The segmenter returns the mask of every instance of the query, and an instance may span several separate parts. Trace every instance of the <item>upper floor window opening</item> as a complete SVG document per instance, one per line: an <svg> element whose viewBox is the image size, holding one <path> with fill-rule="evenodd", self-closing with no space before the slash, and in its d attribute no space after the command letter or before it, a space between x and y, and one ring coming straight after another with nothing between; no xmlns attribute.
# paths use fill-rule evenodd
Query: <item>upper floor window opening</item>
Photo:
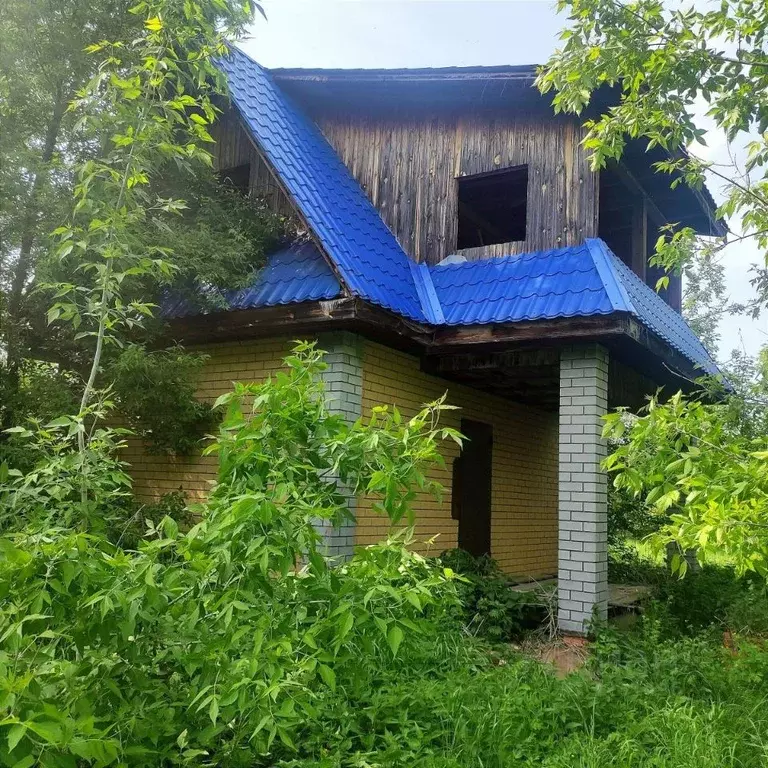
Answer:
<svg viewBox="0 0 768 768"><path fill-rule="evenodd" d="M526 240L526 229L528 186L528 165L522 165L488 173L458 178L458 225L457 250Z"/></svg>

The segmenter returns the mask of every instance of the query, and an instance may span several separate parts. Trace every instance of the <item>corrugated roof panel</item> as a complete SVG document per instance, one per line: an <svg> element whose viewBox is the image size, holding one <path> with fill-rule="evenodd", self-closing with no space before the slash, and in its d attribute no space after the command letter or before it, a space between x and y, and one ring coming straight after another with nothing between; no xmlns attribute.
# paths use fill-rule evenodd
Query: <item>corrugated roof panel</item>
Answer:
<svg viewBox="0 0 768 768"><path fill-rule="evenodd" d="M458 325L523 321L610 313L615 309L608 296L588 248L586 244L574 247L435 267L431 268L433 283L448 325Z"/></svg>
<svg viewBox="0 0 768 768"><path fill-rule="evenodd" d="M312 241L288 246L270 255L265 265L258 275L253 285L245 289L237 291L216 291L219 299L226 309L248 309L335 298L342 293L338 280L323 256ZM211 310L205 310L182 298L174 301L170 299L163 307L164 317L175 318L206 313Z"/></svg>
<svg viewBox="0 0 768 768"><path fill-rule="evenodd" d="M682 317L614 255L601 239L589 239L582 245L520 255L431 267L432 281L447 325L469 325L605 315L615 312L628 312L704 372L717 375L720 370L699 339Z"/></svg>
<svg viewBox="0 0 768 768"><path fill-rule="evenodd" d="M230 56L220 61L219 66L227 76L233 102L240 112L248 129L275 170L325 250L333 259L342 278L351 292L381 306L417 321L427 321L410 270L409 259L350 173L316 126L291 104L263 68L237 49L232 49Z"/></svg>
<svg viewBox="0 0 768 768"><path fill-rule="evenodd" d="M595 239L588 242L603 253L610 262L617 279L631 302L633 315L649 329L664 340L704 372L714 375L721 373L718 366L703 344L681 315L671 307L612 252L602 240Z"/></svg>

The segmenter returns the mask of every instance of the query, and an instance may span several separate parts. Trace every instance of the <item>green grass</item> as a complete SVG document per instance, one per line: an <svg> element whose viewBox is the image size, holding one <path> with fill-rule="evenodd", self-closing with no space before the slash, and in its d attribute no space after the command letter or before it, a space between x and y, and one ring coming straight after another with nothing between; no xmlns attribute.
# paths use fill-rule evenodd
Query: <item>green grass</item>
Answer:
<svg viewBox="0 0 768 768"><path fill-rule="evenodd" d="M328 716L322 733L306 733L301 758L280 765L319 768L353 767L376 768L754 768L768 766L768 652L761 637L768 636L768 603L764 581L738 578L730 568L709 567L682 580L670 576L661 564L638 556L636 547L632 555L612 564L614 570L631 572L652 586L654 599L645 616L628 632L606 627L599 630L587 666L561 680L551 667L501 645L494 650L455 634L445 636L440 647L424 647L422 657L403 659L400 670L359 679L357 691L346 684L343 695L323 704ZM724 647L724 627L736 631L735 647Z"/></svg>
<svg viewBox="0 0 768 768"><path fill-rule="evenodd" d="M418 768L615 768L630 766L640 768L762 768L768 761L768 652L757 642L742 640L737 654L724 647L713 635L667 639L660 621L647 619L630 635L604 630L599 636L587 667L560 680L549 666L515 653L500 657L466 649L453 657L455 650L445 650L455 660L442 670L405 663L402 673L370 683L359 697L347 695L345 704L328 721L324 734L313 734L314 745L304 759L288 764L304 766L398 766Z"/></svg>

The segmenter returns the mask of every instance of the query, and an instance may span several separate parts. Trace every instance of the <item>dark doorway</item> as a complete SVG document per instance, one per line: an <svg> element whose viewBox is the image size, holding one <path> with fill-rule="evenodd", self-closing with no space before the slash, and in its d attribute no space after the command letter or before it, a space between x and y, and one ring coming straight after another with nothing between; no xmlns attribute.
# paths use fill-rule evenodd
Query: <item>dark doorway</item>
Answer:
<svg viewBox="0 0 768 768"><path fill-rule="evenodd" d="M452 499L452 515L458 522L458 546L474 556L491 555L491 492L492 470L492 426L485 423L462 419L461 424L461 431L467 438L460 456L454 461L453 470Z"/></svg>

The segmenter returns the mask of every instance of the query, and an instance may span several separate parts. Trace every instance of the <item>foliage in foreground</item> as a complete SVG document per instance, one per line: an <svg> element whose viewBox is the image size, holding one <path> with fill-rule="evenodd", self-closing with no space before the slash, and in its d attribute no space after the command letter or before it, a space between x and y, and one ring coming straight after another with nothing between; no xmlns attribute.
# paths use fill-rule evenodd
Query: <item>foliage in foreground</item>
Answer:
<svg viewBox="0 0 768 768"><path fill-rule="evenodd" d="M423 470L437 458L436 439L456 436L437 427L440 404L405 422L395 411L377 410L370 424L349 425L326 412L318 377L323 363L312 347L301 346L287 361L288 371L261 385L242 385L221 400L227 411L215 448L220 460L219 481L197 524L183 533L171 515L149 522L146 537L133 549L92 523L115 505L123 510L122 483L103 482L87 521L75 519L80 500L76 478L59 477L60 495L32 495L23 478L11 479L2 497L6 518L17 523L0 538L0 764L11 766L198 765L312 768L454 768L646 766L654 768L763 765L768 751L768 717L763 706L768 674L768 652L741 638L736 651L722 646L721 638L683 637L663 613L628 638L602 631L589 667L562 680L536 661L486 652L462 628L453 571L410 552L397 540L359 551L349 562L330 569L312 521L318 517L342 518L347 511L336 484L377 494L381 509L394 521L408 515L412 491L428 484ZM60 456L45 457L46 442L36 472L58 471ZM58 478L48 474L45 487L54 488ZM176 501L165 506L178 517Z"/></svg>
<svg viewBox="0 0 768 768"><path fill-rule="evenodd" d="M718 212L721 216L741 219L731 242L752 238L765 259L768 248L768 87L765 31L768 26L768 6L757 0L723 0L717 3L669 2L662 0L558 0L558 10L568 13L568 28L561 33L562 44L539 75L540 90L554 93L553 104L557 112L582 113L600 90L612 88L611 104L586 121L585 147L591 151L593 167L602 168L609 160L620 160L628 143L638 140L641 148L663 147L669 158L655 164L657 171L669 173L672 187L682 182L699 189L707 177L721 184L724 201ZM695 250L711 251L711 244L696 238L693 229L683 228L665 242L668 232L662 237L652 262L676 271L684 268ZM698 118L703 108L714 130L724 137L728 149L716 161L696 149L706 145L706 132ZM765 263L756 271L754 311L766 306L768 297ZM724 239L715 246L718 251L726 244Z"/></svg>
<svg viewBox="0 0 768 768"><path fill-rule="evenodd" d="M686 400L679 392L665 404L653 399L642 418L627 420L621 412L608 415L605 434L619 444L606 462L607 469L613 473L615 485L646 504L662 523L656 543L675 542L681 551L694 550L702 562L726 558L742 572L752 570L764 575L768 570L768 447L765 436L755 437L738 422L726 405L712 406L697 400ZM684 573L687 565L684 558L676 556L672 567Z"/></svg>
<svg viewBox="0 0 768 768"><path fill-rule="evenodd" d="M453 549L442 553L440 559L443 565L463 577L456 584L463 611L464 621L469 631L492 642L503 642L519 636L530 624L533 616L530 593L516 591L512 589L516 582L504 573L494 559L488 556L476 557L461 549Z"/></svg>
<svg viewBox="0 0 768 768"><path fill-rule="evenodd" d="M133 552L115 544L100 520L122 507L125 482L118 463L107 457L90 469L91 492L87 518L76 516L81 504L75 451L61 453L46 439L35 471L48 492L38 494L25 476L11 475L0 496L7 530L0 539L0 707L3 713L0 765L74 766L79 762L148 766L211 763L234 766L273 765L276 755L292 755L334 708L371 687L376 677L432 650L454 621L458 606L451 574L395 542L364 550L336 569L330 568L313 523L318 517L338 521L348 514L335 478L354 491L375 494L379 508L394 521L407 517L414 488L430 488L423 470L437 459L436 440L458 435L437 425L439 402L407 422L386 409L377 409L369 422L351 425L328 413L318 377L323 369L320 352L301 344L285 362L289 370L260 385L241 385L220 400L227 413L213 450L220 456L219 480L196 525L184 533L170 516L162 519Z"/></svg>

